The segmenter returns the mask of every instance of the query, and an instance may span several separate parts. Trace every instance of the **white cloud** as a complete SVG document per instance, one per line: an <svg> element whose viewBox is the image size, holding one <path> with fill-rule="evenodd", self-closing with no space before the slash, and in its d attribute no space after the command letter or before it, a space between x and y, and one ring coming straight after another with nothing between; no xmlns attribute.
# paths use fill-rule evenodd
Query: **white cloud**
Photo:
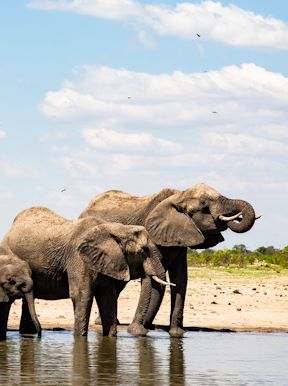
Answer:
<svg viewBox="0 0 288 386"><path fill-rule="evenodd" d="M272 17L265 17L243 9L232 4L224 6L219 2L211 1L204 1L197 3L180 2L173 7L159 3L144 4L131 0L81 0L32 0L28 5L32 8L70 12L128 23L138 29L142 27L150 28L156 33L163 36L167 35L190 39L198 39L195 34L200 33L202 40L211 40L230 45L286 50L288 49L288 23Z"/></svg>
<svg viewBox="0 0 288 386"><path fill-rule="evenodd" d="M83 137L90 146L96 149L120 152L135 152L139 153L146 152L153 152L153 149L157 148L157 153L177 153L183 149L183 147L176 143L162 139L153 137L151 134L143 132L137 133L122 132L109 129L99 128L98 129L92 128L87 128L82 130Z"/></svg>
<svg viewBox="0 0 288 386"><path fill-rule="evenodd" d="M219 152L224 151L225 153L240 154L252 154L279 155L284 155L288 154L288 144L283 143L279 141L268 140L260 137L257 137L244 134L224 133L218 133L208 132L203 135L203 141L210 144L210 147L216 148Z"/></svg>
<svg viewBox="0 0 288 386"><path fill-rule="evenodd" d="M238 66L234 65L225 67L217 71L187 74L177 71L170 74L154 75L114 68L85 66L81 75L77 81L65 81L62 87L57 91L48 91L40 107L41 111L46 115L57 119L70 120L83 120L95 122L105 128L124 128L130 131L137 127L139 131L151 127L179 128L188 127L230 126L232 128L247 130L253 126L265 127L266 132L271 125L283 126L287 123L288 87L288 78L278 73L274 73L251 63Z"/></svg>
<svg viewBox="0 0 288 386"><path fill-rule="evenodd" d="M38 169L33 165L27 164L29 163L24 163L20 161L16 162L10 159L8 159L5 155L1 155L3 156L0 156L0 170L2 175L9 177L15 177L19 178L22 177L34 177L39 176L40 173Z"/></svg>
<svg viewBox="0 0 288 386"><path fill-rule="evenodd" d="M0 140L4 139L5 137L6 139L6 132L2 131L1 129L0 131Z"/></svg>

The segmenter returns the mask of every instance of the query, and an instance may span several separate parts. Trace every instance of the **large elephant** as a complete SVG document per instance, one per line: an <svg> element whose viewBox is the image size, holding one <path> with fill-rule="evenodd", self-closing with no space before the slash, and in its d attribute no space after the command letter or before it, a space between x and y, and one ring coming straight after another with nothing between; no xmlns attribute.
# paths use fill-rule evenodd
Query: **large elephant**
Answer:
<svg viewBox="0 0 288 386"><path fill-rule="evenodd" d="M10 254L8 255L0 255L0 340L6 338L7 324L11 305L15 299L25 297L31 316L39 336L41 336L41 327L35 311L33 292L33 282L31 277L32 273L27 263Z"/></svg>
<svg viewBox="0 0 288 386"><path fill-rule="evenodd" d="M88 216L100 216L109 221L120 222L124 224L136 224L145 226L153 242L157 244L162 256L161 260L165 270L169 271L170 280L176 284L176 288L171 288L171 298L170 335L175 337L183 335L183 312L187 282L187 247L194 248L205 248L212 247L224 240L221 233L228 228L235 232L241 233L247 231L253 226L255 219L254 209L248 202L241 200L228 199L208 185L202 183L193 186L183 191L172 189L164 189L158 193L140 197L131 195L122 191L112 190L99 195L92 199L85 210L80 214L79 219ZM146 326L150 326L160 306L164 293L164 289L159 286L153 289L151 301L146 316ZM122 288L118 288L119 293Z"/></svg>
<svg viewBox="0 0 288 386"><path fill-rule="evenodd" d="M154 244L150 241L146 229L141 226L130 226L114 223L106 223L94 217L88 217L74 221L68 220L43 207L35 207L22 211L15 219L11 228L2 241L1 248L28 262L33 274L34 288L34 297L44 299L61 299L70 297L73 303L75 319L74 330L74 335L87 335L88 326L93 297L95 295L103 324L103 335L116 335L117 300L115 288L115 282L122 281L143 277L149 282L151 277L165 285L165 271L159 259L158 252ZM141 292L139 303L130 332L143 334L143 320L149 304L151 292L145 290ZM20 331L25 332L25 320L28 320L27 309L24 302Z"/></svg>

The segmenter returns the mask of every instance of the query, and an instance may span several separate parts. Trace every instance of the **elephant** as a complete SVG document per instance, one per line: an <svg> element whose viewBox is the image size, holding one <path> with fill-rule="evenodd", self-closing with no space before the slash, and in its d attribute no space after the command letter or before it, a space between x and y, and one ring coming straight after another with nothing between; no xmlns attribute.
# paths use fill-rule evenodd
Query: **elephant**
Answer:
<svg viewBox="0 0 288 386"><path fill-rule="evenodd" d="M253 225L255 220L255 213L253 207L246 201L227 198L205 183L201 183L190 187L183 191L168 188L147 196L134 196L120 190L111 190L94 197L78 218L84 218L88 216L101 216L107 221L113 221L125 224L141 225L146 228L152 241L156 244L161 254L161 261L165 269L169 271L170 280L177 285L171 289L170 336L179 337L183 335L183 312L187 282L187 248L201 249L215 246L224 239L221 233L228 228L235 232L240 233L248 231ZM153 328L152 322L160 306L164 293L164 287L156 286L152 291L152 295L145 321L146 327ZM118 286L117 290L119 294L124 287Z"/></svg>
<svg viewBox="0 0 288 386"><path fill-rule="evenodd" d="M0 340L6 338L7 324L11 305L15 299L21 298L25 297L31 316L32 320L38 333L38 337L41 337L41 327L35 309L33 293L33 282L31 277L32 273L28 263L11 254L6 255L0 255Z"/></svg>
<svg viewBox="0 0 288 386"><path fill-rule="evenodd" d="M11 227L0 245L1 248L27 262L32 270L34 285L34 294L36 298L51 300L68 298L72 299L74 310L74 335L79 336L87 335L90 314L94 294L97 302L103 324L103 335L116 336L117 299L115 289L115 282L120 281L127 282L131 279L142 277L149 282L152 278L162 284L168 284L165 280L165 271L160 261L157 249L151 241L145 228L141 226L127 225L115 223L108 223L94 216L75 220L67 220L46 207L32 207L21 212L17 215ZM142 290L133 322L130 326L129 332L142 335L148 331L143 328L143 322L150 300L151 292ZM28 332L30 323L26 305L24 301L22 309L22 317L20 327L20 332Z"/></svg>

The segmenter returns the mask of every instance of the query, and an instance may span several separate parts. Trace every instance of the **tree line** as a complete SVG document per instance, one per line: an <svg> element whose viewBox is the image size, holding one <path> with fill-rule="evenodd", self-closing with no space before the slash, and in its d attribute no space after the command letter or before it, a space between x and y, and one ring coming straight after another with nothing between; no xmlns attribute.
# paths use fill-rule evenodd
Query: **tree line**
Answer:
<svg viewBox="0 0 288 386"><path fill-rule="evenodd" d="M188 257L188 266L223 266L225 267L233 265L243 267L250 265L268 267L277 266L283 268L288 268L288 246L286 246L282 249L278 249L273 246L261 246L251 252L244 244L236 244L231 249L227 248L220 250L214 250L211 248L200 251L194 250L189 250Z"/></svg>

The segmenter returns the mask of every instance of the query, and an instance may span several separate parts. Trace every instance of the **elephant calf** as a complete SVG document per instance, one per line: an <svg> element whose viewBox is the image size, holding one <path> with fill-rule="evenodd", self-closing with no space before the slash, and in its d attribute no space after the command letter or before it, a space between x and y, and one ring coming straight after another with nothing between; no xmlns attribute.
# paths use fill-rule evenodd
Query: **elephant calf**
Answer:
<svg viewBox="0 0 288 386"><path fill-rule="evenodd" d="M33 288L33 282L31 278L32 271L31 270L26 262L21 260L17 257L9 254L10 255L0 255L0 339L5 339L10 308L14 300L23 297L26 299L28 307L39 337L41 336L41 327L36 314L34 305Z"/></svg>
<svg viewBox="0 0 288 386"><path fill-rule="evenodd" d="M152 278L165 284L165 271L159 259L155 245L150 241L146 229L141 226L131 226L115 223L105 223L95 217L88 217L74 221L68 220L43 207L35 207L22 211L15 219L10 230L2 241L1 247L8 253L12 253L29 263L33 273L35 297L48 300L68 298L72 299L75 317L74 330L74 335L87 335L89 320L94 294L96 299L102 321L103 335L116 335L117 308L117 299L115 287L115 281L128 281L135 278L142 277L149 282ZM146 331L143 326L143 321L149 305L151 292L143 288L130 332L143 335ZM24 321L30 318L24 302L20 331L24 333L27 328ZM151 290L151 284L143 287Z"/></svg>

